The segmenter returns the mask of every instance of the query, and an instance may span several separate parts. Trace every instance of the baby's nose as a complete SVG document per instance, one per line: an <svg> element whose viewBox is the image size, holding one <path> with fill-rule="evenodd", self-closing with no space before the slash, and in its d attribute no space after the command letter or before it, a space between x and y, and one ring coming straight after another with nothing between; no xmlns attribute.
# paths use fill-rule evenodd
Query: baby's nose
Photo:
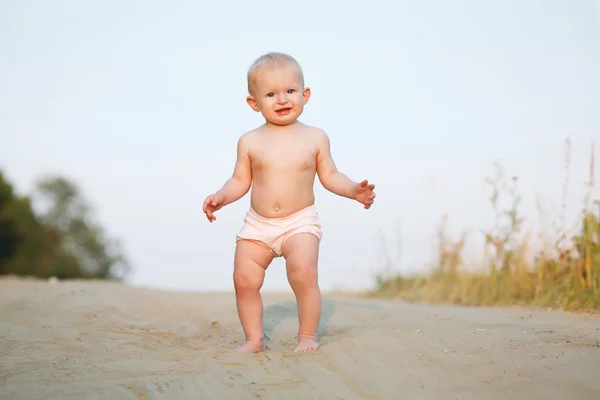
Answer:
<svg viewBox="0 0 600 400"><path fill-rule="evenodd" d="M279 103L284 104L287 102L287 96L284 92L283 94L279 94L277 100Z"/></svg>

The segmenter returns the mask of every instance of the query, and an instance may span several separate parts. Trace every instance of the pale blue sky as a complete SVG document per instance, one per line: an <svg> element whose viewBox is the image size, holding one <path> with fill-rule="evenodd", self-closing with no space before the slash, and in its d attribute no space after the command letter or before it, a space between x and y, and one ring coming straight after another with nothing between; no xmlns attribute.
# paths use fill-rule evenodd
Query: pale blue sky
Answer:
<svg viewBox="0 0 600 400"><path fill-rule="evenodd" d="M559 208L564 175L563 148L567 136L573 141L568 221L573 222L582 200L591 140L600 137L600 1L566 1L390 1L303 2L95 1L0 1L0 166L21 193L30 190L36 178L49 173L62 174L79 184L110 234L122 238L136 269L131 284L183 290L230 290L234 239L249 205L248 196L218 213L218 221L210 226L200 209L205 196L218 189L231 174L238 136L263 122L245 103L247 66L260 54L274 50L289 52L301 63L313 95L301 119L328 131L338 168L356 180L367 178L377 185L377 200L372 210L324 191L317 181L317 203L324 225L320 267L322 288L368 288L382 262L379 229L386 233L395 257L395 224L400 223L405 250L396 268L401 271L416 270L432 260L436 226L442 214L449 212L452 230L484 228L490 221L490 208L484 194L484 176L493 172L492 159L501 160L511 173L519 175L525 210L536 223L535 194ZM264 288L288 290L283 261L278 259L268 272ZM474 258L481 252L475 239L470 246Z"/></svg>

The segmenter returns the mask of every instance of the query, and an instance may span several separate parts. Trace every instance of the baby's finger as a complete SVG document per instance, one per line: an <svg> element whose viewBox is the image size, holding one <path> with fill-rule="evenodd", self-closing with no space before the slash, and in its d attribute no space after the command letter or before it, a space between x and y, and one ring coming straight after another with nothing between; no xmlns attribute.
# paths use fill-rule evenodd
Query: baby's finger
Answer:
<svg viewBox="0 0 600 400"><path fill-rule="evenodd" d="M206 212L207 217L212 218L210 219L214 218L212 206L208 206Z"/></svg>
<svg viewBox="0 0 600 400"><path fill-rule="evenodd" d="M207 211L207 208L210 203L212 200L213 196L211 195L206 198L203 204L203 210L206 214Z"/></svg>

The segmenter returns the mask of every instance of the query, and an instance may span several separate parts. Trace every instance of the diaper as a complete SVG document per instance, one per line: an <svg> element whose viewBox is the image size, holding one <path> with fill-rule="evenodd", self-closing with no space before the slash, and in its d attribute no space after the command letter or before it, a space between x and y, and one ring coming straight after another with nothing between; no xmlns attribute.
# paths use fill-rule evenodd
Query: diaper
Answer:
<svg viewBox="0 0 600 400"><path fill-rule="evenodd" d="M273 253L274 257L278 257L282 256L281 250L286 241L294 235L301 233L307 233L314 234L320 241L322 237L321 222L314 204L303 209L288 216L279 218L267 218L257 214L251 207L244 219L244 223L240 231L236 236L236 243L242 239L249 240L260 244L266 247Z"/></svg>

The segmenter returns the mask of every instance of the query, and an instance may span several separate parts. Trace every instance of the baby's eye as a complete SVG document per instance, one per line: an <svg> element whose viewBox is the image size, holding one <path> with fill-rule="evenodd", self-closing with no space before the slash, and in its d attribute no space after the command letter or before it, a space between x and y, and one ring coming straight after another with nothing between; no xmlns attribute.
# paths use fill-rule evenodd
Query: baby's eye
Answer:
<svg viewBox="0 0 600 400"><path fill-rule="evenodd" d="M288 93L292 93L296 90L292 89L288 89L287 93L288 91Z"/></svg>
<svg viewBox="0 0 600 400"><path fill-rule="evenodd" d="M274 95L274 93L268 93L267 96L269 97L273 97Z"/></svg>

